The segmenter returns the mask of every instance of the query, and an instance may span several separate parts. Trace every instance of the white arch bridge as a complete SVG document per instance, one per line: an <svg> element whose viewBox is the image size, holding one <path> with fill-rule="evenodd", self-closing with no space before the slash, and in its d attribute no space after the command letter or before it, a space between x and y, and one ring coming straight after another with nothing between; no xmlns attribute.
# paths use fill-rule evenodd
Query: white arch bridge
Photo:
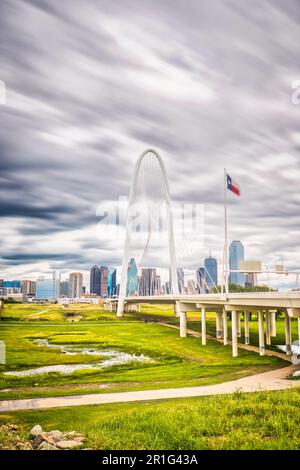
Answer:
<svg viewBox="0 0 300 470"><path fill-rule="evenodd" d="M240 334L240 313L244 314L245 344L250 344L249 323L249 314L256 311L258 315L259 337L259 348L261 356L265 354L265 345L271 345L271 337L276 337L276 311L284 312L285 318L285 332L286 354L291 356L292 350L291 319L296 316L298 320L298 341L300 341L300 291L272 292L230 293L226 284L228 269L227 262L223 262L222 293L206 293L183 295L179 293L178 284L174 229L170 195L166 172L163 161L158 152L152 149L147 149L137 160L131 184L127 215L126 230L119 297L105 300L108 310L117 311L117 317L122 317L126 311L130 311L140 304L169 304L174 305L174 314L180 318L180 336L184 338L187 334L187 312L201 312L201 328L202 344L206 345L206 311L216 312L216 338L223 338L224 344L228 344L228 313L231 313L232 337L232 353L235 358L238 354L238 338ZM135 250L133 232L135 217L133 209L137 202L142 201L142 209L145 213L149 222L147 234L138 266L142 267L149 248L153 232L153 227L157 222L157 214L150 203L153 198L164 203L165 212L163 216L166 222L171 294L151 296L131 295L128 291L128 263ZM225 243L224 254L227 247Z"/></svg>

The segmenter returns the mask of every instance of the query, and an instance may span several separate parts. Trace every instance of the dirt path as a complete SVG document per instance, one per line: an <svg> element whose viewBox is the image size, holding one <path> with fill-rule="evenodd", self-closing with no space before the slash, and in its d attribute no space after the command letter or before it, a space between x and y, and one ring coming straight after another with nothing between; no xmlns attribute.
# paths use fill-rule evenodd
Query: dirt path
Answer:
<svg viewBox="0 0 300 470"><path fill-rule="evenodd" d="M113 403L142 401L207 396L211 395L228 394L236 392L243 392L245 393L272 390L282 390L300 386L300 382L295 380L293 381L286 379L295 369L295 365L286 367L224 383L206 386L189 387L153 390L92 394L80 395L76 396L26 399L14 400L4 400L0 402L0 412L11 412L23 410L35 410L51 408L90 405Z"/></svg>
<svg viewBox="0 0 300 470"><path fill-rule="evenodd" d="M30 314L25 315L28 317L30 317L40 315L49 311L48 309L46 310L45 310L38 312Z"/></svg>

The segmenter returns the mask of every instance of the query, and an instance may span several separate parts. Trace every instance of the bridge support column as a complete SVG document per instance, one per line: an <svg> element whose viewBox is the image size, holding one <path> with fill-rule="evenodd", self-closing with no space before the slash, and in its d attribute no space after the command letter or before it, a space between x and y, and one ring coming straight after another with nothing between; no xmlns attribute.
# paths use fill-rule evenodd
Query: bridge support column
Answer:
<svg viewBox="0 0 300 470"><path fill-rule="evenodd" d="M258 313L258 318L259 336L259 351L261 356L265 355L265 350L264 331L264 322L263 313L264 312L260 311Z"/></svg>
<svg viewBox="0 0 300 470"><path fill-rule="evenodd" d="M223 343L224 345L228 345L228 323L227 312L225 308L223 310Z"/></svg>
<svg viewBox="0 0 300 470"><path fill-rule="evenodd" d="M118 301L117 312L117 317L123 317L124 315L124 311L125 303L123 297L121 300L120 297Z"/></svg>
<svg viewBox="0 0 300 470"><path fill-rule="evenodd" d="M273 311L271 312L270 313L270 333L271 337L276 337L276 313L277 312Z"/></svg>
<svg viewBox="0 0 300 470"><path fill-rule="evenodd" d="M217 339L221 339L222 337L222 317L220 312L216 312L216 337Z"/></svg>
<svg viewBox="0 0 300 470"><path fill-rule="evenodd" d="M298 317L298 349L300 346L300 317Z"/></svg>
<svg viewBox="0 0 300 470"><path fill-rule="evenodd" d="M236 311L232 311L231 313L232 321L232 355L233 357L237 357L238 355L238 350L237 331L237 313Z"/></svg>
<svg viewBox="0 0 300 470"><path fill-rule="evenodd" d="M241 336L241 321L240 312L237 312L237 337L240 338Z"/></svg>
<svg viewBox="0 0 300 470"><path fill-rule="evenodd" d="M203 346L206 345L206 311L205 307L202 307L201 312L201 332L202 344Z"/></svg>
<svg viewBox="0 0 300 470"><path fill-rule="evenodd" d="M220 330L220 332L221 336L219 337L223 338L224 336L223 321L223 314L221 311L219 314Z"/></svg>
<svg viewBox="0 0 300 470"><path fill-rule="evenodd" d="M180 337L186 337L187 335L187 327L186 316L186 312L181 312L179 313L180 325Z"/></svg>
<svg viewBox="0 0 300 470"><path fill-rule="evenodd" d="M250 312L246 311L244 313L244 320L245 338L245 344L248 345L250 344L250 340L249 325L249 313Z"/></svg>
<svg viewBox="0 0 300 470"><path fill-rule="evenodd" d="M291 319L286 311L285 316L285 330L286 348L286 353L287 355L291 355L291 345L292 341L291 334Z"/></svg>
<svg viewBox="0 0 300 470"><path fill-rule="evenodd" d="M270 346L271 344L271 314L267 309L266 311L266 345Z"/></svg>

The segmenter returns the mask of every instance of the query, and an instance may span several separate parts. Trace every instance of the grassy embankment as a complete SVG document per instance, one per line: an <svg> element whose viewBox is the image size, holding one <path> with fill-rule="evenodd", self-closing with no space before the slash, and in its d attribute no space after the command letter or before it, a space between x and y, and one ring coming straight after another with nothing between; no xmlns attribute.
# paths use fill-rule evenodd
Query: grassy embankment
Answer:
<svg viewBox="0 0 300 470"><path fill-rule="evenodd" d="M169 400L158 402L127 403L96 406L90 406L4 414L0 416L0 424L15 423L20 426L18 433L21 437L26 438L31 427L39 422L45 430L58 429L65 431L76 430L85 434L87 438L84 447L99 449L156 449L182 450L211 449L300 449L300 424L299 419L300 397L300 387L294 390L246 394L237 393L230 395L174 400ZM0 438L0 442L4 447L8 437L4 433Z"/></svg>

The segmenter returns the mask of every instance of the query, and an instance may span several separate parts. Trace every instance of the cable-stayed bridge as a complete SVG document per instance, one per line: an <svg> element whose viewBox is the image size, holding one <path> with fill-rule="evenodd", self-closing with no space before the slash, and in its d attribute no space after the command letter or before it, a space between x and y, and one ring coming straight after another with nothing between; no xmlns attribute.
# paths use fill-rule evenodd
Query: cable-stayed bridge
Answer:
<svg viewBox="0 0 300 470"><path fill-rule="evenodd" d="M185 337L187 333L186 318L187 312L201 311L202 344L206 345L206 312L216 312L216 334L218 338L223 338L224 344L228 344L228 314L230 315L232 328L232 351L234 357L238 355L238 339L240 332L240 325L241 313L243 313L246 345L250 343L249 324L249 313L257 312L258 317L260 354L265 355L265 345L271 345L271 337L276 336L276 311L284 312L285 320L286 355L292 355L292 345L291 322L293 317L298 318L298 342L300 338L300 291L276 292L252 292L230 293L228 287L228 268L225 253L228 247L224 244L223 255L222 286L220 290L210 282L200 294L183 294L179 292L179 285L173 216L168 181L163 161L158 152L152 149L148 149L138 158L134 171L129 198L119 297L115 299L107 299L106 303L109 309L117 311L117 316L121 317L135 306L146 303L153 304L167 304L174 305L174 314L180 318L180 336ZM157 295L139 295L138 291L131 295L128 291L128 263L133 256L138 257L138 269L147 265L147 258L151 252L151 242L158 231L161 235L156 240L157 244L165 242L164 253L168 253L170 282L169 290L171 294ZM164 240L160 229L163 222L166 236ZM191 256L196 257L198 253L194 253L186 242ZM136 233L144 235L136 237ZM213 290L219 291L214 294Z"/></svg>

